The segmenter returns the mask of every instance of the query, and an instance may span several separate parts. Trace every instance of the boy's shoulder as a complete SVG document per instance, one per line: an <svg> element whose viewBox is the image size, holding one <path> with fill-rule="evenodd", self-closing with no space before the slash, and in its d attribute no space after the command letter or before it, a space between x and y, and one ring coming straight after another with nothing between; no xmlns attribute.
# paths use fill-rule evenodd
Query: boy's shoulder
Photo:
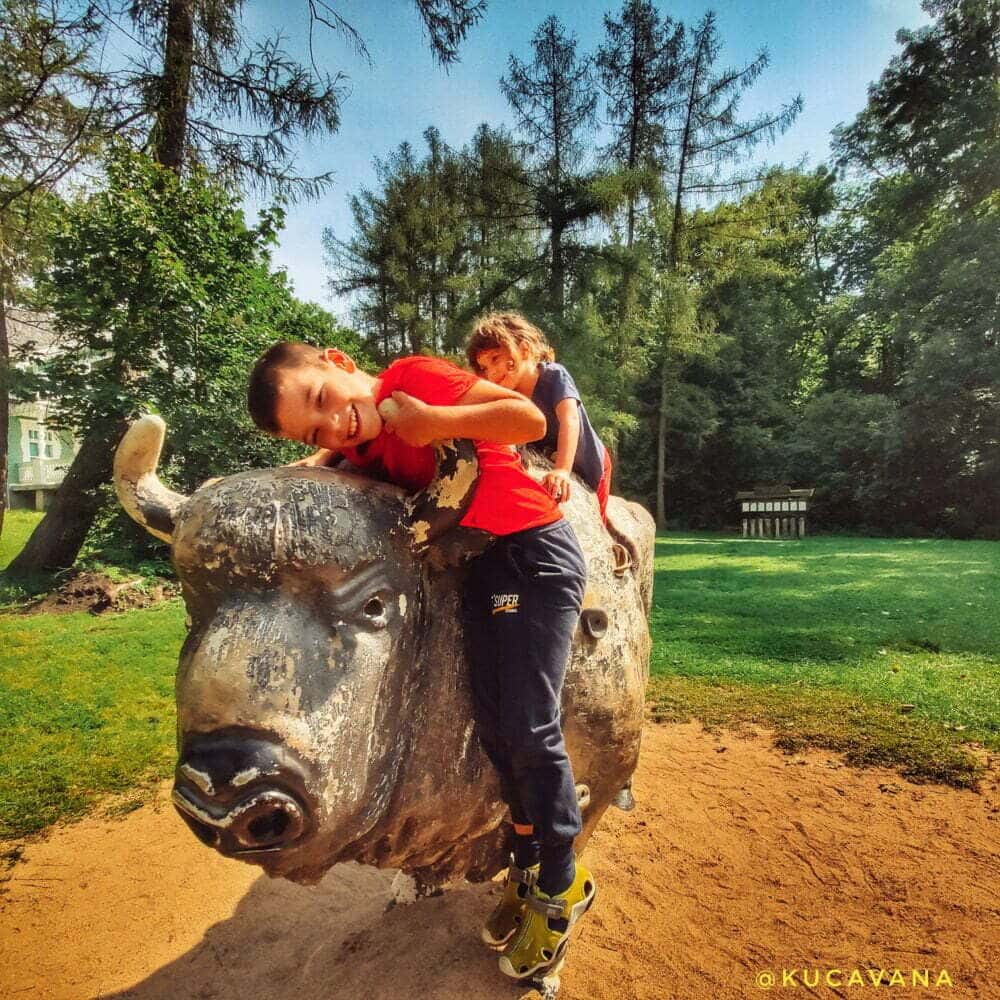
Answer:
<svg viewBox="0 0 1000 1000"><path fill-rule="evenodd" d="M378 402L398 389L431 404L444 405L454 404L478 381L478 377L445 359L421 355L412 355L393 361L378 377L381 384Z"/></svg>
<svg viewBox="0 0 1000 1000"><path fill-rule="evenodd" d="M433 375L437 374L446 375L458 374L475 379L472 373L465 371L453 362L443 358L424 355L410 355L395 360L386 367L379 377L384 378L388 376L401 377L415 373Z"/></svg>

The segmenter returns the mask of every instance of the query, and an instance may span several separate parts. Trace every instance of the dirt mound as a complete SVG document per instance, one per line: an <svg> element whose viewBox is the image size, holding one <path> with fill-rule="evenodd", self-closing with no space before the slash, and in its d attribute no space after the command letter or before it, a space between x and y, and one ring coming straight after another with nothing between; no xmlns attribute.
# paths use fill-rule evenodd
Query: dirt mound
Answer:
<svg viewBox="0 0 1000 1000"><path fill-rule="evenodd" d="M29 614L44 613L59 613L85 611L95 614L126 611L150 606L160 601L178 596L180 589L176 581L158 578L137 577L123 581L115 581L105 574L87 571L78 571L69 576L54 590L25 608L24 612Z"/></svg>
<svg viewBox="0 0 1000 1000"><path fill-rule="evenodd" d="M849 997L877 994L877 987L848 986L851 971L881 971L886 991L894 971L905 977L904 996L1000 997L1000 896L1000 800L995 769L984 782L982 794L936 786L916 786L888 770L853 771L825 752L782 755L765 735L716 737L692 725L649 725L635 782L638 807L628 815L610 810L586 853L598 881L598 898L567 961L560 1000L717 1000L762 996L757 977L793 969L796 996ZM463 885L440 896L394 906L393 873L340 865L313 889L267 880L251 867L224 860L199 844L178 819L164 796L122 820L89 819L29 845L0 888L0 996L52 1000L328 1000L336 998L375 1000L513 1000L534 995L504 980L478 939L478 926L495 899L493 885ZM913 970L927 969L932 989L911 988ZM830 970L835 986L810 985ZM954 985L933 988L943 972Z"/></svg>

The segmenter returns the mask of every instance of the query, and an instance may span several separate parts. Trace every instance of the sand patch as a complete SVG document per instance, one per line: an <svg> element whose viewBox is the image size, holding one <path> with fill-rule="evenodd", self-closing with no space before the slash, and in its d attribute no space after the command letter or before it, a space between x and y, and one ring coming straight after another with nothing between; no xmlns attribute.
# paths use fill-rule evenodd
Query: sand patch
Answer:
<svg viewBox="0 0 1000 1000"><path fill-rule="evenodd" d="M711 1000L764 996L754 981L763 971L842 969L842 987L805 986L769 992L781 996L859 997L898 994L988 998L1000 996L1000 800L996 769L984 781L982 794L908 782L889 770L849 770L832 754L816 750L789 756L774 749L767 734L713 736L694 725L647 725L635 788L639 807L628 815L610 809L586 853L598 882L598 899L568 957L559 1000ZM384 1000L511 1000L531 994L502 978L493 956L478 943L478 927L493 901L493 885L466 886L408 905L391 905L393 873L341 865L312 889L265 878L254 868L220 858L197 842L170 807L164 791L155 802L119 820L86 819L29 844L0 887L0 997L7 998L170 1000L326 1000L333 997ZM955 986L926 990L888 986L893 971L930 970L932 984L944 969ZM886 969L881 988L846 986L849 970Z"/></svg>

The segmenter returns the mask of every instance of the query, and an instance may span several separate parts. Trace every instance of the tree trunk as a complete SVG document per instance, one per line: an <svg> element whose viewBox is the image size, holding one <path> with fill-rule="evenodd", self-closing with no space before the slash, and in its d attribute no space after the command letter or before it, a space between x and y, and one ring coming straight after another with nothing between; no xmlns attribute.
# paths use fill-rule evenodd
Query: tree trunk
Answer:
<svg viewBox="0 0 1000 1000"><path fill-rule="evenodd" d="M380 283L379 287L380 301L380 311L379 315L381 328L383 357L382 358L383 365L388 365L390 354L388 309L387 298L387 289L385 283Z"/></svg>
<svg viewBox="0 0 1000 1000"><path fill-rule="evenodd" d="M430 294L429 298L430 312L431 349L434 354L440 353L440 343L438 329L437 258L436 252L431 266L430 283Z"/></svg>
<svg viewBox="0 0 1000 1000"><path fill-rule="evenodd" d="M633 107L630 131L627 167L631 171L635 170L638 155L637 144L638 112ZM635 209L636 197L631 192L628 197L627 222L627 247L631 250L634 243L635 217Z"/></svg>
<svg viewBox="0 0 1000 1000"><path fill-rule="evenodd" d="M8 567L12 574L67 568L73 564L101 503L100 487L111 479L114 451L127 427L127 420L117 419L100 424L86 436L55 496L54 501L20 553Z"/></svg>
<svg viewBox="0 0 1000 1000"><path fill-rule="evenodd" d="M692 121L695 107L698 102L697 89L703 51L702 38L698 45L686 106L685 123L678 160L678 175L675 193L672 225L667 270L675 275L679 267L680 246L679 234L682 218L685 175L692 149ZM665 487L666 471L666 442L667 426L666 409L669 385L668 334L664 339L664 356L661 369L661 388L657 439L656 516L657 526L662 529L666 523Z"/></svg>
<svg viewBox="0 0 1000 1000"><path fill-rule="evenodd" d="M551 306L560 320L564 314L565 288L565 268L562 245L563 226L553 222L551 229L550 245L551 249L551 267L550 290Z"/></svg>
<svg viewBox="0 0 1000 1000"><path fill-rule="evenodd" d="M664 356L661 367L661 374L660 399L657 441L656 509L656 523L658 528L662 530L666 527L665 481L666 469L666 457L667 411L669 372L669 360Z"/></svg>
<svg viewBox="0 0 1000 1000"><path fill-rule="evenodd" d="M6 505L8 481L8 456L10 367L10 356L7 326L6 289L0 284L0 536L2 532Z"/></svg>
<svg viewBox="0 0 1000 1000"><path fill-rule="evenodd" d="M154 157L160 164L179 174L184 160L194 43L194 0L169 0L167 19L164 61L159 100Z"/></svg>

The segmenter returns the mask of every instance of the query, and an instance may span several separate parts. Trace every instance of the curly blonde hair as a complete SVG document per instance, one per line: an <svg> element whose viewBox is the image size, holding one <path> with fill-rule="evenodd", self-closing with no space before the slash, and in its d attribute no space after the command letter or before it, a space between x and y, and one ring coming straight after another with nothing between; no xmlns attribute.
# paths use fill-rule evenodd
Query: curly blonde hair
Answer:
<svg viewBox="0 0 1000 1000"><path fill-rule="evenodd" d="M476 359L481 352L502 347L506 348L514 358L518 357L522 346L528 346L530 356L537 362L554 361L555 353L540 330L517 312L492 312L478 319L466 345L466 356L473 371L479 371Z"/></svg>

